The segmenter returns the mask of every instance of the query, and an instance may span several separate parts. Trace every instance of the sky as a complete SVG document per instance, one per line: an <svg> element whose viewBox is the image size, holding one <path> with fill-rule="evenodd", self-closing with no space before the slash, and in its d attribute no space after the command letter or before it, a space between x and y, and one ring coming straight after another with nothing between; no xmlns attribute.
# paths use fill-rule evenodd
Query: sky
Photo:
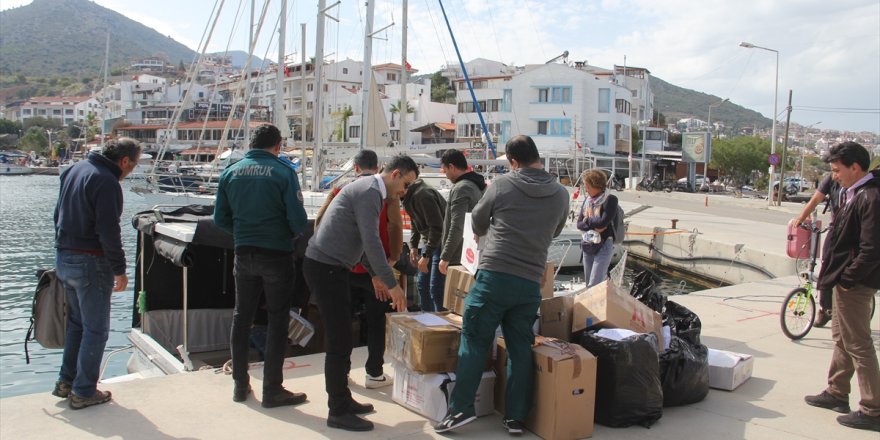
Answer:
<svg viewBox="0 0 880 440"><path fill-rule="evenodd" d="M880 0L736 0L444 0L445 7L463 59L486 58L512 65L541 64L569 50L569 61L585 61L594 66L609 68L616 64L647 68L654 75L675 85L715 95L770 117L774 107L776 52L739 47L742 41L778 51L778 112L783 122L789 89L793 91L792 122L821 128L880 133ZM118 12L197 50L219 0L94 0L98 4ZM458 61L437 0L409 1L408 59L412 67L426 74ZM362 59L367 0L344 0L327 12L340 21L326 20L325 53L327 60ZM401 62L402 0L376 0L373 30L395 24L375 35L372 63ZM207 51L246 50L250 1L226 0ZM318 1L289 1L285 52L297 62L301 55L301 23L306 23L306 57L314 56ZM277 34L268 30L277 27L281 0L274 0L268 5L266 22L257 41L255 55L278 59ZM0 10L27 4L32 0L0 0ZM258 18L264 0L256 0ZM663 111L663 102L655 102L658 110Z"/></svg>

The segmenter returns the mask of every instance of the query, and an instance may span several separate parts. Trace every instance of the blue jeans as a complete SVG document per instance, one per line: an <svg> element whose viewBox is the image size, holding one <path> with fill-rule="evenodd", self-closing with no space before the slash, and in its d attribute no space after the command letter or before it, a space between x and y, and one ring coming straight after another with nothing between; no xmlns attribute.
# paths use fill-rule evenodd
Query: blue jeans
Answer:
<svg viewBox="0 0 880 440"><path fill-rule="evenodd" d="M294 267L293 254L285 255L268 254L258 251L237 253L234 260L234 272L236 296L231 335L232 375L237 385L249 384L248 361L251 329L256 311L260 304L261 293L265 294L268 322L266 331L263 372L263 396L282 393L283 374L282 370L284 358L287 348L287 335L289 320L289 313L294 283Z"/></svg>
<svg viewBox="0 0 880 440"><path fill-rule="evenodd" d="M613 254L613 240L609 238L604 241L599 251L595 254L589 254L583 251L583 256L584 278L587 283L587 288L600 283L606 279Z"/></svg>
<svg viewBox="0 0 880 440"><path fill-rule="evenodd" d="M431 312L446 311L443 305L444 301L445 275L439 271L439 266L441 249L437 248L430 259L427 273L419 272L418 274L417 285L420 297L420 304L423 311Z"/></svg>
<svg viewBox="0 0 880 440"><path fill-rule="evenodd" d="M109 336L111 297L114 279L110 265L105 257L62 250L56 252L56 268L57 278L64 284L68 305L68 322L61 368L58 380L72 385L72 390L75 395L86 398L91 397L96 393L103 353Z"/></svg>

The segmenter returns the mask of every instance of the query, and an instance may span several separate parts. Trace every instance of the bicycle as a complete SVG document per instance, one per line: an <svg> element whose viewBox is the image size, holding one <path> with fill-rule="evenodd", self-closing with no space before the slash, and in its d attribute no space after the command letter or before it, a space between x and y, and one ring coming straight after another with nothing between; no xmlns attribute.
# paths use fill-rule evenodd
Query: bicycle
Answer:
<svg viewBox="0 0 880 440"><path fill-rule="evenodd" d="M783 302L780 317L780 322L783 333L792 340L799 340L806 336L813 327L817 316L817 311L814 291L819 291L813 286L816 282L815 270L821 236L828 228L820 228L814 223L805 223L798 226L810 232L808 268L799 272L799 276L803 281L803 285L790 291ZM876 298L874 296L871 315L873 317L876 307Z"/></svg>

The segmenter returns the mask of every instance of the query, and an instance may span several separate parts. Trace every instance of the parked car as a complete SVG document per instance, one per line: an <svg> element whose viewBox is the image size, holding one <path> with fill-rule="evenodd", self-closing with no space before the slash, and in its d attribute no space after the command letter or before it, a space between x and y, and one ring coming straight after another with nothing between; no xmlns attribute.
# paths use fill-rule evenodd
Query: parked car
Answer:
<svg viewBox="0 0 880 440"><path fill-rule="evenodd" d="M677 180L676 185L676 189L680 191L687 191L688 180L686 176ZM706 179L704 175L697 174L695 178L695 190L699 190L699 188L703 186L704 182L708 185L709 183Z"/></svg>
<svg viewBox="0 0 880 440"><path fill-rule="evenodd" d="M805 179L797 177L786 177L783 184L785 188L794 187L800 192L808 191L811 187L808 181ZM778 188L779 181L774 181L773 187L776 189Z"/></svg>

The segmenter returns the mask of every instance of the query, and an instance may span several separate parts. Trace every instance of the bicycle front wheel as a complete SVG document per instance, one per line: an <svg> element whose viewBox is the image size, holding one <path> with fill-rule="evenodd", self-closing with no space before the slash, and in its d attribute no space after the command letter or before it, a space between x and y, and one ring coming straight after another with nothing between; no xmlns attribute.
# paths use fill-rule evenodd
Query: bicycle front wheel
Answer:
<svg viewBox="0 0 880 440"><path fill-rule="evenodd" d="M816 315L816 306L814 297L803 287L791 290L785 299L780 315L780 321L782 330L785 335L792 340L797 340L806 336L811 329L814 323Z"/></svg>

